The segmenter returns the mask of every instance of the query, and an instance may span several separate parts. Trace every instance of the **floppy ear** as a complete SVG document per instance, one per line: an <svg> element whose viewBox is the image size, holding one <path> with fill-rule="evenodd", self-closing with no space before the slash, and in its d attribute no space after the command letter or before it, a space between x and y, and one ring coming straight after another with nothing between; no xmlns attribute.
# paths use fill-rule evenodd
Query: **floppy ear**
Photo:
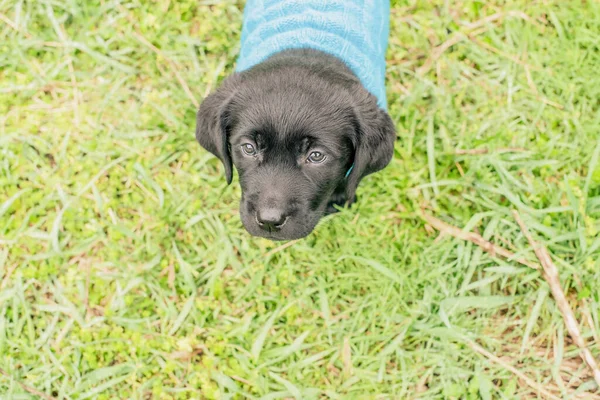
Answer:
<svg viewBox="0 0 600 400"><path fill-rule="evenodd" d="M374 96L360 88L355 95L355 127L356 133L354 161L351 171L347 179L346 190L346 198L350 204L354 201L357 187L361 179L368 175L378 171L387 166L393 155L396 134L394 124L386 111L378 107L377 102Z"/></svg>
<svg viewBox="0 0 600 400"><path fill-rule="evenodd" d="M226 79L221 87L207 97L200 106L197 114L196 137L201 146L221 160L224 166L227 183L230 184L232 180L232 162L229 147L228 139L230 118L229 113L229 104L235 93L234 87L238 80L235 75Z"/></svg>

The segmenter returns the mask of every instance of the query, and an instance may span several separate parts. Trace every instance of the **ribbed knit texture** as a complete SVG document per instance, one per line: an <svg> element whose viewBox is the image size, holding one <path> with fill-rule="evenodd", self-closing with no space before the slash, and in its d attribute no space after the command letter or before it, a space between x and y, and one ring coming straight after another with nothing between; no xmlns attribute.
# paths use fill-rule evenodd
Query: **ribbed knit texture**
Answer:
<svg viewBox="0 0 600 400"><path fill-rule="evenodd" d="M245 5L241 44L241 50L237 64L237 71L242 71L250 68L278 52L286 49L307 48L317 49L338 57L356 74L367 90L377 97L379 106L383 109L387 108L385 85L385 55L389 34L390 0L248 0Z"/></svg>

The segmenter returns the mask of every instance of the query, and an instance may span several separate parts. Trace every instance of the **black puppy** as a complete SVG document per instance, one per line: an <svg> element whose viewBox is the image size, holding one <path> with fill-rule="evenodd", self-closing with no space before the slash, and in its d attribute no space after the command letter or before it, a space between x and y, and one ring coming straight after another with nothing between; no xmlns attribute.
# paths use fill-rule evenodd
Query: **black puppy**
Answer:
<svg viewBox="0 0 600 400"><path fill-rule="evenodd" d="M340 59L320 51L309 49L296 49L279 52L248 70L229 76L218 89L203 101L197 115L196 138L202 146L220 159L224 165L227 182L231 184L234 164L238 171L242 192L240 211L242 222L249 233L275 240L288 240L302 238L310 233L323 215L336 211L335 206L354 203L357 186L362 178L385 167L392 157L395 134L394 126L388 114L378 106L376 98L365 89L355 74Z"/></svg>

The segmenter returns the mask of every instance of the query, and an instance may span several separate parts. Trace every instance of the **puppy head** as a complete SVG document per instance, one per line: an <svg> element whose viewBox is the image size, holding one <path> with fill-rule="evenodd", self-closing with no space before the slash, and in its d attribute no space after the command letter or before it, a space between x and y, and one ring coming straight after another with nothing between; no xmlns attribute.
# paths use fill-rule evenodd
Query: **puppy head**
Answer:
<svg viewBox="0 0 600 400"><path fill-rule="evenodd" d="M343 87L310 75L303 76L299 70L298 74L234 75L228 78L218 90L205 99L197 115L196 137L201 145L220 159L224 165L227 182L231 184L233 164L238 171L242 192L240 211L242 222L249 233L275 240L290 240L304 237L312 231L322 216L333 210L333 204L341 205L354 202L356 188L363 177L384 168L392 158L395 133L393 124L386 112L377 107L376 99L357 82L349 87Z"/></svg>

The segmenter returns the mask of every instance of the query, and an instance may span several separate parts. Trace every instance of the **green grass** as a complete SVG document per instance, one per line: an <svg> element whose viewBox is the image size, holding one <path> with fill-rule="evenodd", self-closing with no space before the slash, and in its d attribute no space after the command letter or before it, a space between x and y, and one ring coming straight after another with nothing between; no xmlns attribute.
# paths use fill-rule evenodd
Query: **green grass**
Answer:
<svg viewBox="0 0 600 400"><path fill-rule="evenodd" d="M421 208L453 225L468 228L532 261L536 259L510 213L517 208L537 239L549 248L561 272L562 283L594 356L600 359L600 108L600 4L596 1L393 1L388 70L389 109L399 134L394 160L387 169L362 181L357 205L323 221L310 237L287 246L248 236L242 227L237 210L240 193L237 183L226 187L219 162L194 142L195 101L201 100L235 65L243 6L234 1L0 0L0 369L0 399L32 399L21 383L59 399L366 398L537 398L536 392L506 368L509 364L560 398L591 398L597 389L568 334L541 274L516 263L494 259L473 244L439 235L419 217ZM504 367L473 350L471 340L504 360Z"/></svg>

